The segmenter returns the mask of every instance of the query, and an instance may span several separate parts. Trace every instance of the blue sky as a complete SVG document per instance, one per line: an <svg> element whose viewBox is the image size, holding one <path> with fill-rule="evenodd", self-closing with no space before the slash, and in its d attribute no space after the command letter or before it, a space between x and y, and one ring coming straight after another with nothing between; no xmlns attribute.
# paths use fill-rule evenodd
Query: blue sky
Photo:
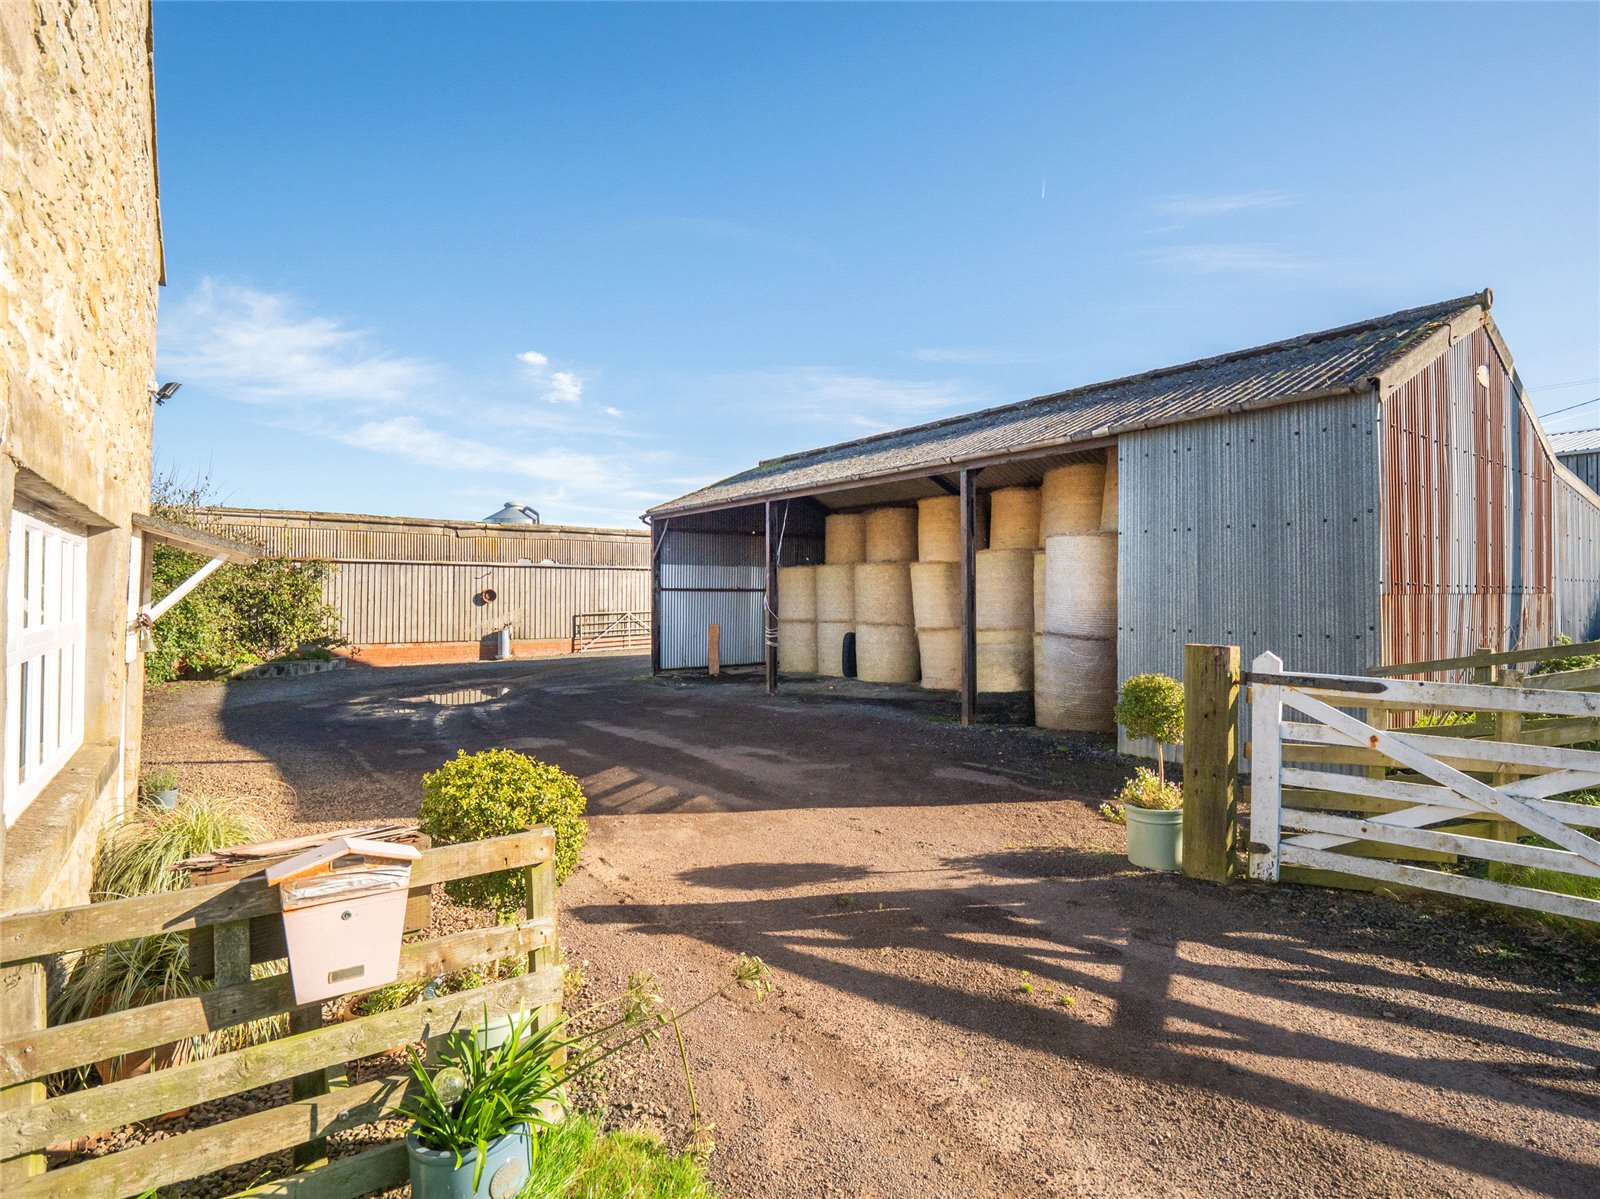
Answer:
<svg viewBox="0 0 1600 1199"><path fill-rule="evenodd" d="M162 297L158 373L186 385L157 415L157 468L210 477L230 504L476 519L514 497L559 523L633 525L643 508L774 455L1323 328L1493 286L1496 317L1542 412L1600 396L1600 8L1593 5L632 6L156 4L156 65L167 285ZM1600 423L1600 403L1551 423L1553 429Z"/></svg>

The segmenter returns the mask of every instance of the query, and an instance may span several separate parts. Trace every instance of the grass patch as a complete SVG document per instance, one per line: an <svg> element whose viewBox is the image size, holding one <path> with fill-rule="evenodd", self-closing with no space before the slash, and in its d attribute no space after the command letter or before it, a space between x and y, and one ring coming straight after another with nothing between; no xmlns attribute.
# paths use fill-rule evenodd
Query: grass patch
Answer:
<svg viewBox="0 0 1600 1199"><path fill-rule="evenodd" d="M698 1162L687 1156L675 1156L652 1136L632 1131L605 1133L593 1119L574 1113L542 1137L530 1182L518 1199L715 1199Z"/></svg>
<svg viewBox="0 0 1600 1199"><path fill-rule="evenodd" d="M1497 882L1585 898L1600 899L1600 878L1579 875L1553 870L1527 867L1491 862L1488 866L1487 877Z"/></svg>

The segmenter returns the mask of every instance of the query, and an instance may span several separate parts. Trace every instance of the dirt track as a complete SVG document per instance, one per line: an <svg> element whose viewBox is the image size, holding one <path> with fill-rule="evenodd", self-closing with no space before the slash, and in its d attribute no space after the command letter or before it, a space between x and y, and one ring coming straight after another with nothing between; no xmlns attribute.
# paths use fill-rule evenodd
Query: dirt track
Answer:
<svg viewBox="0 0 1600 1199"><path fill-rule="evenodd" d="M1121 769L1100 747L1061 749L1035 729L974 728L807 687L769 699L754 684L651 681L638 657L334 673L297 680L168 688L147 709L146 760L174 764L192 785L269 800L285 830L415 814L418 775L459 748L511 745L558 763L584 779L593 819L584 868L561 891L562 940L597 996L637 969L655 970L669 999L689 1000L714 983L737 951L758 953L775 969L775 993L712 1004L690 1034L698 1089L717 1130L713 1175L727 1197L1142 1196L1600 1195L1600 967L1575 945L1464 916L1364 896L1289 887L1214 887L1127 869L1120 830L1094 815ZM682 1080L665 1045L612 1079L610 1098L620 1115L680 1130L686 1113Z"/></svg>

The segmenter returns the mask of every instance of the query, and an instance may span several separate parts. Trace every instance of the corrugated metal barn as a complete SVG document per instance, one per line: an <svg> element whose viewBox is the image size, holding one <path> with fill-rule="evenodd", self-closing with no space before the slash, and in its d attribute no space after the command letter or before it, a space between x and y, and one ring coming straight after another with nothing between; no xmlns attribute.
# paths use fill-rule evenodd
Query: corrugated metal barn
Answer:
<svg viewBox="0 0 1600 1199"><path fill-rule="evenodd" d="M720 625L722 663L765 663L770 687L782 672L841 673L959 691L969 720L980 691L1032 689L1041 725L1105 730L1118 681L1149 670L1179 675L1186 642L1224 642L1279 653L1291 669L1344 672L1499 648L1600 637L1600 497L1558 460L1526 398L1484 292L1343 327L766 462L651 510L656 669L705 667L708 624ZM1020 658L1026 619L1033 660Z"/></svg>
<svg viewBox="0 0 1600 1199"><path fill-rule="evenodd" d="M479 658L489 637L509 626L517 655L570 648L575 617L598 614L633 614L641 624L649 608L649 541L646 531L231 508L207 509L206 524L259 548L265 555L332 562L337 567L325 586L325 599L340 613L340 634L356 648L359 659L377 664Z"/></svg>
<svg viewBox="0 0 1600 1199"><path fill-rule="evenodd" d="M1560 463L1576 475L1593 490L1600 492L1600 429L1586 429L1549 434L1548 439Z"/></svg>

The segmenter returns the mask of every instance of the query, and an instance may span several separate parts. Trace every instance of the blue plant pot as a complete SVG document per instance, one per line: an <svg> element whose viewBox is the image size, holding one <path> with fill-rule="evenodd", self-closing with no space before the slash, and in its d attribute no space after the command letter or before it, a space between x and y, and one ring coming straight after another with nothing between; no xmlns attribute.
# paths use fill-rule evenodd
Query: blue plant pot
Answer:
<svg viewBox="0 0 1600 1199"><path fill-rule="evenodd" d="M179 791L176 787L168 790L157 791L152 795L157 806L170 809L177 807L179 800Z"/></svg>
<svg viewBox="0 0 1600 1199"><path fill-rule="evenodd" d="M478 1154L475 1148L463 1153L459 1168L453 1153L436 1151L421 1145L414 1132L407 1134L407 1147L410 1164L410 1179L413 1199L516 1199L529 1181L536 1148L535 1137L529 1125L523 1124L489 1145L482 1174L476 1189L473 1184Z"/></svg>

